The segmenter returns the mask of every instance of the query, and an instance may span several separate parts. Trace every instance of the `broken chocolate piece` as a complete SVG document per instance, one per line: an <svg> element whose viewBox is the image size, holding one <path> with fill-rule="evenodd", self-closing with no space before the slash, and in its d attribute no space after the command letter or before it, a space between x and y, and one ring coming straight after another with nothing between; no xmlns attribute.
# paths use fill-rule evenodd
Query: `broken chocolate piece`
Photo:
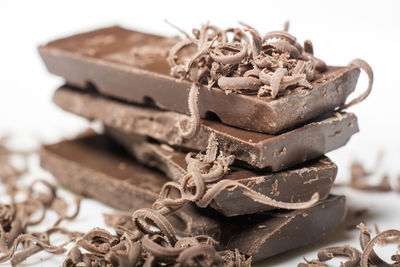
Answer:
<svg viewBox="0 0 400 267"><path fill-rule="evenodd" d="M173 45L178 42L178 38L167 38L128 30L118 27L110 27L57 40L40 47L39 51L49 71L66 79L69 84L85 89L96 89L102 94L137 103L151 103L161 108L188 114L189 110L187 104L188 90L193 83L174 78L170 74L166 55ZM199 87L199 111L202 118L215 114L223 123L245 129L275 134L296 126L318 116L332 111L345 103L347 97L354 89L360 72L358 67L350 65L346 67L330 67L324 72L317 75L312 83L312 90L299 87L292 90L286 90L282 96L277 99L261 98L254 95L232 94L226 95L224 91L218 88Z"/></svg>
<svg viewBox="0 0 400 267"><path fill-rule="evenodd" d="M236 249L249 256L253 256L253 262L259 261L302 245L308 244L331 231L341 222L345 214L345 198L341 196L331 196L313 207L304 210L271 212L261 214L240 216L233 218L227 218L215 212L211 209L201 209L189 205L172 215L176 218L173 222L175 227L179 233L190 235L206 234L212 237L218 241L222 247ZM121 209L132 210L149 206L157 197L156 191L160 191L165 179L162 174L139 165L117 147L112 144L103 136L96 136L67 141L44 147L41 152L41 165L55 176L62 185L74 191L79 192Z"/></svg>
<svg viewBox="0 0 400 267"><path fill-rule="evenodd" d="M210 120L203 120L198 133L193 139L182 139L179 135L177 123L188 117L180 113L159 110L125 103L90 92L83 92L64 85L54 93L53 101L62 108L68 111L92 120L99 120L106 125L120 130L128 134L138 134L150 137L173 146L180 146L192 150L204 151L210 134L215 133L219 143L219 150L226 154L235 155L236 159L244 162L249 165L260 169L264 168L274 171L290 168L295 165L321 156L328 152L345 145L353 134L359 131L355 114L345 113L321 117L297 129L278 135L270 135L243 130Z"/></svg>
<svg viewBox="0 0 400 267"><path fill-rule="evenodd" d="M327 158L324 157L319 159L288 170L273 173L266 171L257 171L246 169L236 166L229 166L229 172L221 179L229 179L240 182L255 191L277 201L292 203L304 202L310 200L315 193L319 193L321 199L327 198L336 176L337 170L337 166ZM145 141L143 137L139 136L127 135L115 129L107 128L107 132L116 141L126 148L138 161L145 165L156 168L162 171L172 180L180 182L187 173L187 164L185 160L186 153L163 146L158 144ZM275 207L265 205L256 201L245 195L241 188L237 188L231 189L226 189L219 193L209 205L226 216L233 216L258 212L275 209Z"/></svg>

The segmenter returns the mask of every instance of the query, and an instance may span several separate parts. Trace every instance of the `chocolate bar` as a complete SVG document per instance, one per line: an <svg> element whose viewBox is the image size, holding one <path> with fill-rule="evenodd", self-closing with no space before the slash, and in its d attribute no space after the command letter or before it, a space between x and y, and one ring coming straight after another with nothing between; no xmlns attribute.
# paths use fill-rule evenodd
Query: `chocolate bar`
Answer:
<svg viewBox="0 0 400 267"><path fill-rule="evenodd" d="M91 120L99 120L107 126L119 129L128 134L138 134L150 137L173 146L183 147L192 150L204 151L210 134L214 133L218 139L220 151L226 154L235 155L236 159L256 168L263 168L273 171L278 171L321 156L346 144L352 135L358 132L357 117L351 113L344 113L321 117L298 128L279 135L273 135L248 131L233 127L211 120L202 120L201 127L198 134L193 139L181 139L178 130L178 122L188 116L182 114L130 104L105 97L95 93L78 90L64 85L55 92L53 100L56 104L65 110L87 118Z"/></svg>
<svg viewBox="0 0 400 267"><path fill-rule="evenodd" d="M222 179L231 179L240 182L255 191L278 201L292 203L301 202L305 202L311 199L313 194L318 192L321 199L327 198L337 174L337 167L327 156L322 158L309 162L288 170L273 173L266 171L255 171L236 166L230 166L230 171ZM124 147L141 163L150 167L154 167L162 171L171 179L180 183L186 174L187 165L185 161L186 154L178 150L174 150L170 147L160 144L147 142L142 136L127 135L115 129L107 128L107 133L118 143ZM244 194L241 188L236 188L233 190L226 189L216 196L210 204L213 208L226 216L234 216L246 214L250 214L275 209L275 207L264 205L255 201Z"/></svg>
<svg viewBox="0 0 400 267"><path fill-rule="evenodd" d="M294 248L308 244L332 231L343 219L346 212L344 196L332 196L305 210L270 212L254 215L246 215L233 218L227 218L210 209L200 209L189 205L174 214L177 219L171 219L179 233L190 235L204 234L209 235L219 241L222 247L234 249L253 257L254 262L259 261ZM91 136L63 142L53 145L45 146L41 152L41 166L51 172L62 186L79 193L99 200L105 203L124 210L132 210L150 206L157 196L156 192L160 190L166 179L158 172L142 167L120 149L103 136Z"/></svg>
<svg viewBox="0 0 400 267"><path fill-rule="evenodd" d="M189 114L187 103L189 90L191 82L175 78L170 75L170 68L167 62L167 55L172 46L178 42L178 38L169 38L128 30L118 27L110 27L57 40L39 47L39 51L49 71L66 79L69 84L85 89L94 89L105 95L136 103L154 105L163 109ZM201 87L199 93L199 113L202 118L216 117L226 124L249 130L275 134L294 127L318 116L332 111L345 103L347 96L353 92L360 72L359 68L351 65L345 67L328 67L326 71L316 75L314 80L311 84L312 90L301 87L285 91L284 95L277 98L259 97L252 95L231 93L227 95L223 90L214 87L209 89Z"/></svg>

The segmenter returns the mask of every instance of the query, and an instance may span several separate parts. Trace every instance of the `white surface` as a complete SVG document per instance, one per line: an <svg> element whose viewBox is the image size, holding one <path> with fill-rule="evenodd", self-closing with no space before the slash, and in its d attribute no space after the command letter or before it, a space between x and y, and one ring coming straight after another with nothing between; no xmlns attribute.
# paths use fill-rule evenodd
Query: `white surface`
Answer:
<svg viewBox="0 0 400 267"><path fill-rule="evenodd" d="M177 33L164 23L164 18L188 31L208 20L222 27L234 25L238 21L243 21L264 32L281 28L285 20L291 20L291 32L301 40L312 39L316 55L332 65L345 65L354 58L362 58L369 62L375 71L375 82L372 94L365 102L351 109L359 118L361 132L351 139L347 146L328 155L340 166L338 181L348 178L348 166L353 159L359 159L372 168L378 150L385 151L385 160L381 171L389 173L393 182L400 173L400 160L399 121L400 77L398 65L400 61L399 47L400 1L203 1L39 1L1 1L0 8L0 135L11 133L17 135L15 145L19 147L34 146L32 139L39 140L47 143L54 142L65 136L72 136L87 126L85 120L63 112L51 103L51 95L55 88L63 83L61 79L47 73L36 51L38 45L59 37L90 29L117 24L130 28L172 35ZM343 192L348 196L350 209L369 207L368 225L378 224L382 230L390 228L400 228L400 194L363 193L347 189ZM357 246L357 232L338 231L334 236L312 246L279 256L259 266L295 266L303 255L310 259L315 257L319 246L348 243ZM84 200L81 214L76 221L67 225L76 230L87 230L94 226L103 226L102 212L111 211L108 207L91 200ZM37 258L28 261L35 266L55 266L63 257L51 257L42 252ZM52 178L35 167L33 176L27 179L43 175ZM363 90L366 84L364 75L360 81L358 90ZM32 166L38 165L32 158ZM62 191L66 196L70 196L69 192ZM0 193L5 189L0 187Z"/></svg>

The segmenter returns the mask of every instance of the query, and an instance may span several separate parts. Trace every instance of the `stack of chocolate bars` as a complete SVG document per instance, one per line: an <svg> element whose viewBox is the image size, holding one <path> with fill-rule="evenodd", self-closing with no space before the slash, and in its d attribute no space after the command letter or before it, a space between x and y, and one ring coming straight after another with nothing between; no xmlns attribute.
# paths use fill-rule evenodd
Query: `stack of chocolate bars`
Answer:
<svg viewBox="0 0 400 267"><path fill-rule="evenodd" d="M41 154L41 165L53 174L62 186L80 194L97 199L116 208L129 211L152 206L163 186L170 180L182 185L184 180L191 196L195 195L191 169L190 160L211 154L213 163L206 172L217 169L216 156L225 159L224 174L211 181L205 181L204 195L213 195L204 205L199 205L201 196L168 217L181 235L192 235L204 234L213 237L224 249L237 249L255 262L309 243L334 230L346 215L345 197L329 194L337 173L337 166L324 154L345 145L353 134L359 132L355 114L343 112L347 97L354 91L360 72L360 64L353 64L343 67L326 66L324 62L314 57L310 40L302 46L286 30L272 32L261 38L253 28L221 31L216 27L206 26L184 39L157 36L116 27L106 28L53 41L38 49L49 71L64 78L67 82L55 92L53 100L62 109L91 120L102 121L105 133L88 135L44 147ZM220 181L230 183L211 192ZM228 45L227 36L230 34L234 35ZM212 145L219 150L211 153Z"/></svg>

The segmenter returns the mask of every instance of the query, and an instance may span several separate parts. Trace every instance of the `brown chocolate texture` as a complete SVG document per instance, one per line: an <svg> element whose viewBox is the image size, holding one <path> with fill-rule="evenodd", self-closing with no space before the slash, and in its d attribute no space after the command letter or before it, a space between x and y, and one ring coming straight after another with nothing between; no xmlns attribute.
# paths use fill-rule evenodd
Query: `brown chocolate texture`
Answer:
<svg viewBox="0 0 400 267"><path fill-rule="evenodd" d="M314 193L319 193L320 199L327 198L337 174L337 167L327 156L290 169L274 173L266 171L255 171L236 166L231 165L228 173L223 178L240 182L255 191L278 201L292 203L301 202L305 202L311 199ZM154 167L162 171L172 180L180 182L187 173L187 165L185 161L186 154L178 150L174 150L161 144L147 142L143 137L139 136L126 135L118 130L107 128L107 133L115 140L124 147L141 163L150 167ZM214 198L210 205L215 209L226 216L234 216L246 214L250 214L275 209L274 207L262 204L245 195L243 191L239 188L232 189L225 189Z"/></svg>
<svg viewBox="0 0 400 267"><path fill-rule="evenodd" d="M57 40L40 47L39 51L49 71L66 79L68 83L84 89L94 88L103 94L131 102L146 104L151 103L161 108L188 114L189 112L187 105L188 93L191 83L174 78L169 75L170 69L167 63L167 54L171 47L177 42L177 38L167 38L128 30L118 27L110 27ZM351 65L346 67L328 67L327 71L319 74L311 84L312 90L301 87L285 91L284 95L276 99L240 94L232 94L226 95L224 91L218 88L207 89L201 86L199 93L199 111L202 118L216 115L223 123L245 129L275 134L294 127L320 115L331 111L345 103L347 96L353 92L359 75L359 68Z"/></svg>
<svg viewBox="0 0 400 267"><path fill-rule="evenodd" d="M192 235L201 234L208 234L220 242L221 246L232 249L237 248L243 253L253 256L253 261L259 261L299 246L311 243L317 239L333 230L342 220L345 214L345 198L341 196L332 196L313 207L305 210L271 212L254 215L245 215L230 219L218 214L211 209L200 209L192 206L188 206L177 212L172 219L179 233ZM78 139L44 147L41 152L41 165L53 174L61 185L81 194L95 198L105 203L121 209L132 210L149 206L157 197L157 193L166 181L162 174L139 165L103 136L96 136Z"/></svg>
<svg viewBox="0 0 400 267"><path fill-rule="evenodd" d="M188 117L186 115L137 105L133 105L102 96L92 92L84 92L67 86L63 86L55 92L53 100L57 105L66 110L91 120L99 120L107 126L119 129L127 134L140 134L166 143L172 146L178 146L193 150L204 151L210 134L215 133L219 143L219 150L226 154L235 155L236 159L250 166L261 169L265 168L275 172L321 156L346 144L352 135L358 132L357 117L351 113L338 113L321 117L298 128L282 134L272 135L248 131L233 127L211 120L202 120L201 127L198 134L193 139L184 139L180 137L178 129L178 122Z"/></svg>

